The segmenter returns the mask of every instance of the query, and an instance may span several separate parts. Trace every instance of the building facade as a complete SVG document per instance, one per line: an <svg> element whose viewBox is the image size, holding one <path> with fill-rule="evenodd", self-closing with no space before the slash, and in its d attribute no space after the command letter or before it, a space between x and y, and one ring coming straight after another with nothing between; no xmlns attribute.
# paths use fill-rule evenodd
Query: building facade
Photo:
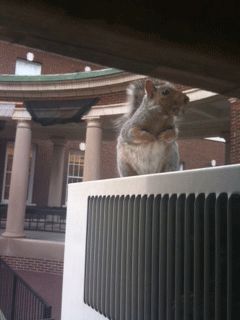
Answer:
<svg viewBox="0 0 240 320"><path fill-rule="evenodd" d="M8 212L19 211L19 221L9 222L5 236L24 236L18 224L22 224L26 205L45 207L61 207L67 204L67 184L86 180L113 178L118 176L116 165L116 139L117 133L114 127L114 120L126 112L126 88L131 81L144 77L82 61L72 59L21 46L0 42L0 188L1 204L8 204ZM188 94L190 101L189 110L180 123L180 133L179 144L182 169L192 169L239 162L239 100L229 99L214 93L177 84L180 89ZM224 142L205 140L209 137L222 137Z"/></svg>

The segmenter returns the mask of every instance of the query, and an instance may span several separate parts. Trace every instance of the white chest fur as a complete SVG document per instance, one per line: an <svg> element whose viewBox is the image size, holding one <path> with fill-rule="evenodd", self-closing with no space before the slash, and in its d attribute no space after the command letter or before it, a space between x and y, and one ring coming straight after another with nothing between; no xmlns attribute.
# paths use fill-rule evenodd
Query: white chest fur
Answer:
<svg viewBox="0 0 240 320"><path fill-rule="evenodd" d="M118 146L119 151L125 159L128 159L133 169L139 174L145 174L176 170L178 169L178 162L179 158L178 151L178 147L176 141L168 144L159 141L149 143L136 145L124 143Z"/></svg>

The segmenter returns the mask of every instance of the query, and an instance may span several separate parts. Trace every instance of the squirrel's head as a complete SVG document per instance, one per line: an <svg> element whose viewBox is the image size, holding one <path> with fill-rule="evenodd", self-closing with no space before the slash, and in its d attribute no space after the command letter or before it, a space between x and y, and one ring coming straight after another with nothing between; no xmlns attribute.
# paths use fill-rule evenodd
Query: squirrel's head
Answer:
<svg viewBox="0 0 240 320"><path fill-rule="evenodd" d="M170 116L178 116L185 111L185 107L189 100L188 96L175 88L174 86L168 82L159 81L159 83L156 83L149 79L145 81L145 95L150 107L158 108L159 106L159 111L165 115Z"/></svg>

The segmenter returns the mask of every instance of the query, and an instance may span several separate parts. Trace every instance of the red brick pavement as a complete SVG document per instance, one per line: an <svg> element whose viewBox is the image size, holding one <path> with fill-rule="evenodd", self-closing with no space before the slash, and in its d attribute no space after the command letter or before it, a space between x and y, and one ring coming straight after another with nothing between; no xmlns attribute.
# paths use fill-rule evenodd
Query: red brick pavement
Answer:
<svg viewBox="0 0 240 320"><path fill-rule="evenodd" d="M22 271L17 271L18 274L37 292L48 304L52 306L52 316L54 320L60 320L61 314L61 306L62 284L62 276L49 274L45 273L36 272Z"/></svg>

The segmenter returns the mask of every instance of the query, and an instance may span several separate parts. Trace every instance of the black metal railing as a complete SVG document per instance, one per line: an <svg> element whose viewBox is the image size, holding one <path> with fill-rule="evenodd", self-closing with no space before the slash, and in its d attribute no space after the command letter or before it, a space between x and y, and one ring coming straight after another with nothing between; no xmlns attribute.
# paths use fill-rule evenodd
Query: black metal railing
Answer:
<svg viewBox="0 0 240 320"><path fill-rule="evenodd" d="M27 206L26 211L25 221L24 228L25 230L38 231L45 231L52 232L65 233L66 219L66 208L50 207ZM4 229L6 225L7 209L7 205L0 205L0 229Z"/></svg>
<svg viewBox="0 0 240 320"><path fill-rule="evenodd" d="M0 207L0 229L4 229L6 224L7 210L7 205L5 205L1 204Z"/></svg>
<svg viewBox="0 0 240 320"><path fill-rule="evenodd" d="M47 304L21 277L13 270L0 258L0 309L4 316L6 320L48 320L52 319L51 316L51 311L52 307Z"/></svg>

